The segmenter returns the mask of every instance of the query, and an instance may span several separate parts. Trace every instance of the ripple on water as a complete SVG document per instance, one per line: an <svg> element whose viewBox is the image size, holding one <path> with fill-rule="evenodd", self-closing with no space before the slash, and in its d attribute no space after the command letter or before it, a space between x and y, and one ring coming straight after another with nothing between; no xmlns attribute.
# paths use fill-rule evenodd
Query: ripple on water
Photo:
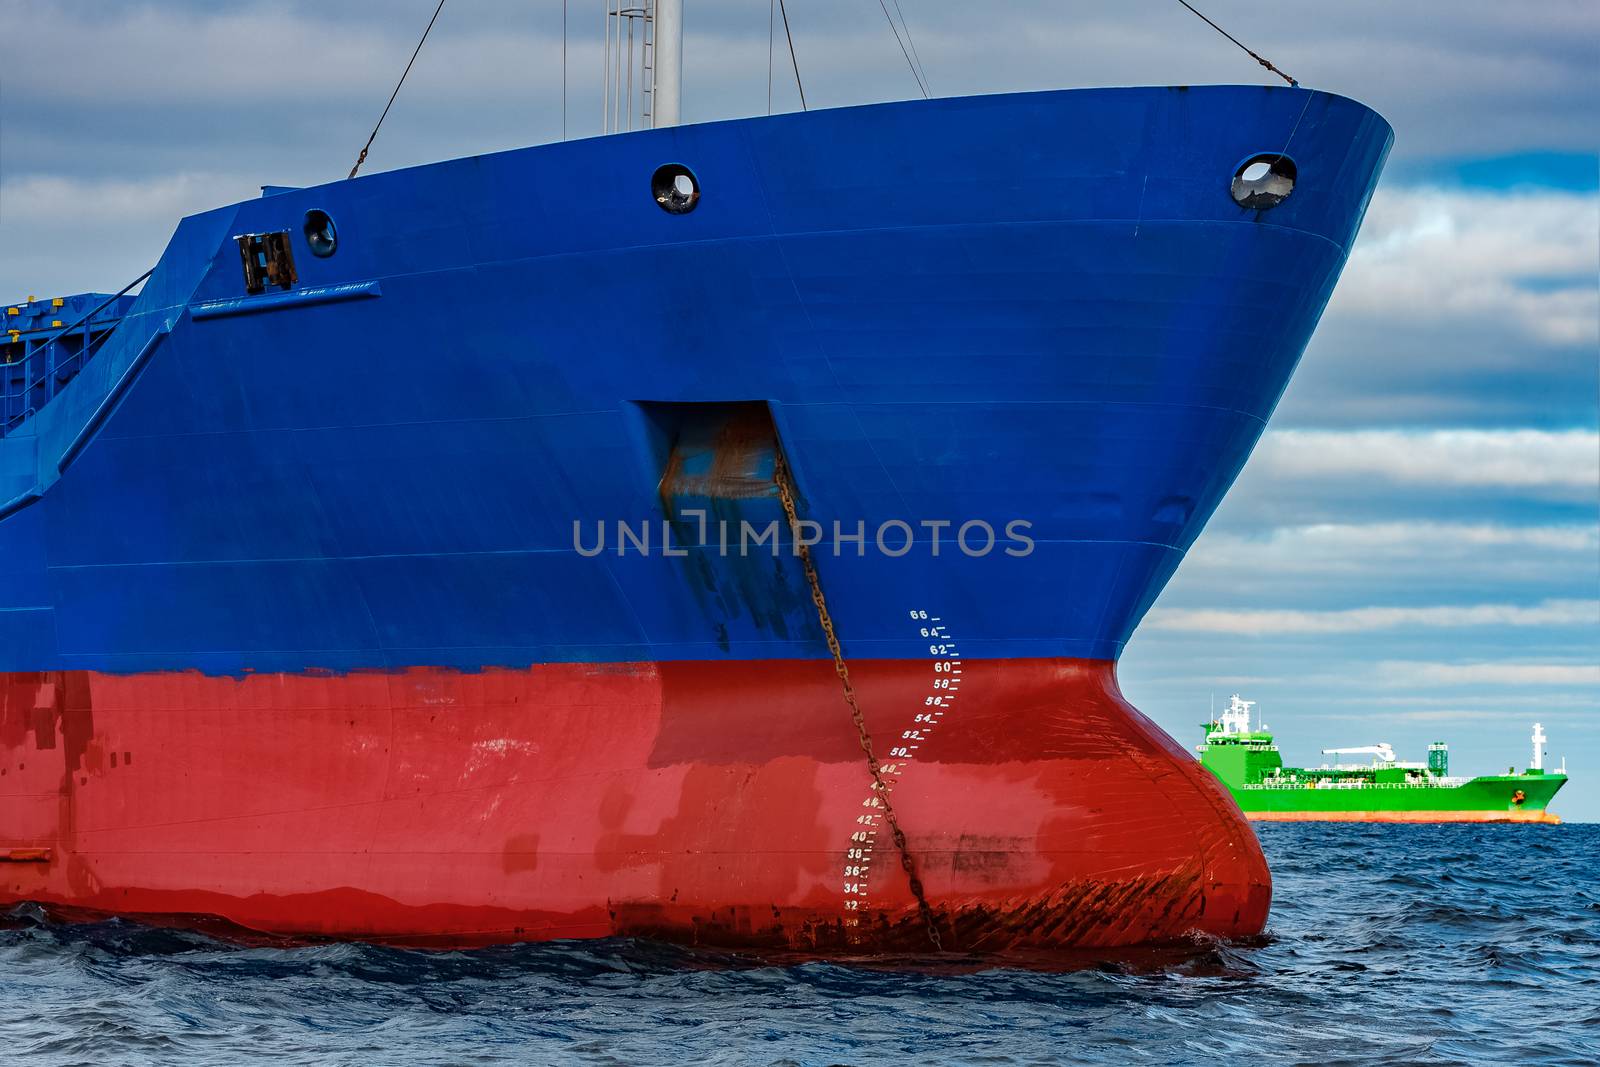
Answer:
<svg viewBox="0 0 1600 1067"><path fill-rule="evenodd" d="M757 960L626 940L505 947L468 952L420 952L356 944L293 946L238 942L124 921L54 925L37 908L15 908L0 934L0 1032L9 1060L52 1063L319 1064L677 1063L822 1065L915 1062L986 1065L1169 1063L1593 1063L1600 1009L1600 827L1429 827L1286 824L1260 828L1277 883L1269 935L1242 945L1202 940L1178 950L1087 956L1080 970L1061 974L967 958L834 962Z"/></svg>

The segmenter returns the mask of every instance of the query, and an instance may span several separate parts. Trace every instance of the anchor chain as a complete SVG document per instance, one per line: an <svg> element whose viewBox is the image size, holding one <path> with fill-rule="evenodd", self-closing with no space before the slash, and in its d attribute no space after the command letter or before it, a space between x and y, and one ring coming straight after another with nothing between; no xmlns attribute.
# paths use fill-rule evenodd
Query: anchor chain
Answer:
<svg viewBox="0 0 1600 1067"><path fill-rule="evenodd" d="M943 952L942 941L934 914L929 904L912 855L889 797L889 787L884 778L849 672L808 545L802 538L793 485L782 447L775 450L774 479L819 620L842 689L843 697L850 711L885 822L889 829L930 940L936 951Z"/></svg>

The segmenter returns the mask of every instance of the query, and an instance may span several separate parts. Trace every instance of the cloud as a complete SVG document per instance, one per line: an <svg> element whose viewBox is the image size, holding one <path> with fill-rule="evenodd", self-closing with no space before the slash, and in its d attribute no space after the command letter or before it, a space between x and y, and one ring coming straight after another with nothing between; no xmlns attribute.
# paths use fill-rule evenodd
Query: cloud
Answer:
<svg viewBox="0 0 1600 1067"><path fill-rule="evenodd" d="M1504 719L1507 713L1503 710L1461 709L1439 709L1435 710L1419 710L1385 713L1384 718L1394 720L1409 722L1454 722L1499 721Z"/></svg>
<svg viewBox="0 0 1600 1067"><path fill-rule="evenodd" d="M1383 186L1374 197L1344 277L1330 305L1330 313L1414 321L1457 322L1461 319L1512 322L1533 339L1560 345L1593 345L1600 337L1600 293L1595 283L1600 232L1600 195L1549 190L1496 192Z"/></svg>
<svg viewBox="0 0 1600 1067"><path fill-rule="evenodd" d="M1328 703L1332 705L1375 707L1415 708L1431 705L1445 708L1462 706L1460 695L1438 696L1409 693L1402 696L1377 696L1367 691L1357 695L1330 698ZM1532 707L1543 709L1578 709L1593 708L1596 702L1595 694L1575 691L1535 693L1518 696L1517 709ZM1367 684L1364 677L1360 684Z"/></svg>
<svg viewBox="0 0 1600 1067"><path fill-rule="evenodd" d="M1461 428L1513 425L1536 428L1559 429L1592 424L1600 378L1594 344L1556 344L1509 317L1495 319L1466 315L1444 318L1398 313L1386 316L1330 311L1317 329L1275 417L1276 425L1302 427L1364 427L1398 425Z"/></svg>
<svg viewBox="0 0 1600 1067"><path fill-rule="evenodd" d="M1170 675L1162 679L1162 684L1188 687L1235 688L1252 685L1278 684L1285 679L1264 675L1244 675Z"/></svg>
<svg viewBox="0 0 1600 1067"><path fill-rule="evenodd" d="M63 175L21 175L11 178L0 191L0 211L4 212L5 221L20 225L30 219L69 215L81 223L124 223L136 219L155 219L170 232L179 218L257 193L260 189L244 176L185 172L138 180L110 178L94 179Z"/></svg>
<svg viewBox="0 0 1600 1067"><path fill-rule="evenodd" d="M1600 525L1576 526L1513 526L1490 523L1391 522L1362 525L1342 524L1323 524L1277 530L1274 538L1302 538L1309 544L1341 552L1367 552L1400 549L1420 549L1435 553L1442 542L1481 547L1525 547L1563 551L1592 552L1600 548Z"/></svg>
<svg viewBox="0 0 1600 1067"><path fill-rule="evenodd" d="M1493 522L1386 521L1276 526L1284 496L1260 485L1253 491L1228 498L1222 513L1194 544L1158 607L1169 608L1283 606L1297 608L1355 608L1378 604L1409 606L1469 602L1530 604L1549 599L1580 599L1600 593L1600 525L1585 523L1520 526ZM1367 492L1366 511L1396 510L1391 498ZM1324 494L1325 510L1361 514L1361 507L1341 507L1343 494ZM1515 513L1516 505L1492 500L1477 505L1482 511ZM1297 488L1309 498L1322 483ZM1462 506L1475 504L1469 495Z"/></svg>
<svg viewBox="0 0 1600 1067"><path fill-rule="evenodd" d="M1374 727L1453 723L1485 725L1490 724L1502 725L1513 723L1520 729L1532 721L1526 704L1520 701L1516 710L1469 708L1399 711L1377 711L1342 713L1324 713L1296 718L1297 725L1302 721L1361 722L1370 723ZM1559 710L1541 709L1536 713L1539 721L1548 726L1561 725L1563 734L1592 730L1593 710Z"/></svg>
<svg viewBox="0 0 1600 1067"><path fill-rule="evenodd" d="M1600 340L1600 193L1546 188L1452 188L1404 186L1387 179L1380 183L1344 273L1279 412L1280 424L1311 426L1414 424L1460 427L1508 423L1553 428L1591 423L1600 370L1594 351Z"/></svg>
<svg viewBox="0 0 1600 1067"><path fill-rule="evenodd" d="M115 292L157 261L181 217L260 194L255 178L245 175L202 172L185 172L139 179L52 175L23 175L0 184L0 229L6 254L0 256L0 300L15 300L27 295L51 296L90 291Z"/></svg>
<svg viewBox="0 0 1600 1067"><path fill-rule="evenodd" d="M1492 604L1410 607L1373 607L1325 611L1254 609L1235 610L1158 608L1150 612L1143 625L1158 630L1249 635L1345 634L1409 627L1443 628L1477 626L1575 626L1600 624L1600 600L1547 600L1536 605Z"/></svg>
<svg viewBox="0 0 1600 1067"><path fill-rule="evenodd" d="M1257 476L1287 480L1313 478L1373 478L1399 485L1555 489L1580 492L1586 500L1600 493L1600 434L1587 430L1444 430L1416 431L1391 429L1350 431L1278 430L1267 433L1251 462Z"/></svg>
<svg viewBox="0 0 1600 1067"><path fill-rule="evenodd" d="M136 107L156 103L190 108L200 101L236 101L261 107L362 98L379 108L406 62L428 17L419 5L383 4L388 10L296 12L279 5L248 6L207 4L190 12L169 1L73 11L67 4L43 5L29 29L43 36L69 35L77 47L68 53L57 49L22 49L11 57L9 75L30 86L50 85L54 97L98 106L137 87ZM536 19L502 4L499 13L459 16L447 10L418 59L415 75L430 72L430 90L456 98L480 98L534 78L540 88L559 87L559 70L537 61L559 53L560 10L545 12ZM271 71L275 76L268 91L257 77L240 77L248 71ZM587 51L588 36L599 37L598 11L592 33L580 37ZM599 82L598 47L592 64ZM242 44L261 51L239 54Z"/></svg>
<svg viewBox="0 0 1600 1067"><path fill-rule="evenodd" d="M1209 528L1191 552L1191 558L1213 568L1309 569L1319 573L1345 567L1366 571L1398 565L1410 568L1428 560L1445 560L1456 566L1463 557L1472 556L1504 565L1511 549L1516 559L1526 560L1535 555L1548 556L1554 565L1571 569L1573 553L1589 559L1600 558L1600 524L1515 525L1491 522L1385 521L1271 526L1262 533L1237 533L1237 527L1261 526L1246 515L1232 514L1228 520L1230 528Z"/></svg>
<svg viewBox="0 0 1600 1067"><path fill-rule="evenodd" d="M1600 687L1600 665L1591 664L1507 662L1450 663L1395 661L1383 661L1378 666L1378 672L1385 683L1391 685L1412 685L1425 687L1440 685L1478 685L1511 686L1534 685Z"/></svg>
<svg viewBox="0 0 1600 1067"><path fill-rule="evenodd" d="M127 127L148 152L174 142L200 154L243 140L298 150L329 126L344 136L371 121L431 12L427 0L282 0L253 4L190 0L28 3L0 2L33 41L72 41L72 48L19 48L6 56L11 114L44 140L53 128L101 144ZM1284 0L1265 18L1257 0L1212 0L1207 12L1310 85L1363 98L1396 124L1400 156L1487 155L1534 149L1593 150L1588 107L1600 82L1590 53L1596 22L1591 6L1572 2L1512 8L1492 0L1460 0L1447 17L1382 0L1353 0L1340 4ZM935 92L944 95L1102 85L1272 82L1276 79L1176 4L1065 6L1045 0L1013 0L1001 6L926 0L904 10ZM394 160L442 158L434 148L458 145L450 124L420 121L444 106L479 139L494 130L532 144L557 133L562 5L509 0L477 0L445 8L391 121L411 131ZM814 0L789 11L797 53L814 107L914 96L915 86L879 9L856 0ZM769 14L747 0L696 0L685 18L686 114L696 121L760 113L766 102ZM587 132L599 116L600 12L573 4L569 20L569 77L575 128ZM780 30L775 55L779 107L795 107ZM221 170L215 160L192 158L187 166ZM60 126L63 109L73 109L76 125Z"/></svg>

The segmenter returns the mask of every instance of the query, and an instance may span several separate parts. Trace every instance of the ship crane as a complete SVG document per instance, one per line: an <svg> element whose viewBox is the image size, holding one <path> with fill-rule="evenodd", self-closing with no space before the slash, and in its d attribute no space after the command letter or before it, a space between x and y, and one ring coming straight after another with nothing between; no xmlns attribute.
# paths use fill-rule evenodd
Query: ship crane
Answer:
<svg viewBox="0 0 1600 1067"><path fill-rule="evenodd" d="M1368 754L1373 755L1378 762L1389 763L1397 763L1397 758L1391 746L1387 743L1380 743L1375 745L1354 747L1322 749L1322 755L1355 755Z"/></svg>

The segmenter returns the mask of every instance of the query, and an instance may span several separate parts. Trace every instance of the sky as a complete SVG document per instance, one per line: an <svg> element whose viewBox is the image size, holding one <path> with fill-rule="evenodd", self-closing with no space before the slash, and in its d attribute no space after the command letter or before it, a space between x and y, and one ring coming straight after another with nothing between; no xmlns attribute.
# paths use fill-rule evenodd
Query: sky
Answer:
<svg viewBox="0 0 1600 1067"><path fill-rule="evenodd" d="M1389 0L1204 0L1201 9L1306 85L1350 95L1378 109L1396 128L1394 152L1342 281L1260 448L1128 648L1120 673L1127 696L1187 744L1195 742L1211 701L1238 692L1255 701L1293 763L1321 763L1320 748L1389 742L1406 758L1421 759L1428 741L1448 740L1455 772L1484 773L1527 764L1531 723L1544 723L1553 763L1566 757L1574 778L1553 807L1570 820L1600 821L1600 167L1600 5L1584 0L1393 3ZM311 185L346 173L434 7L434 0L149 0L0 0L0 298L120 288L157 258L177 217L254 195L261 184ZM450 0L368 159L370 171L560 139L599 131L601 2L569 0L565 110L560 0ZM1172 0L899 1L934 96L1122 84L1260 83L1273 77ZM919 90L876 0L788 0L797 61L812 108L907 98ZM760 115L769 109L769 9L758 0L686 0L684 120ZM780 25L770 93L773 111L799 107Z"/></svg>

